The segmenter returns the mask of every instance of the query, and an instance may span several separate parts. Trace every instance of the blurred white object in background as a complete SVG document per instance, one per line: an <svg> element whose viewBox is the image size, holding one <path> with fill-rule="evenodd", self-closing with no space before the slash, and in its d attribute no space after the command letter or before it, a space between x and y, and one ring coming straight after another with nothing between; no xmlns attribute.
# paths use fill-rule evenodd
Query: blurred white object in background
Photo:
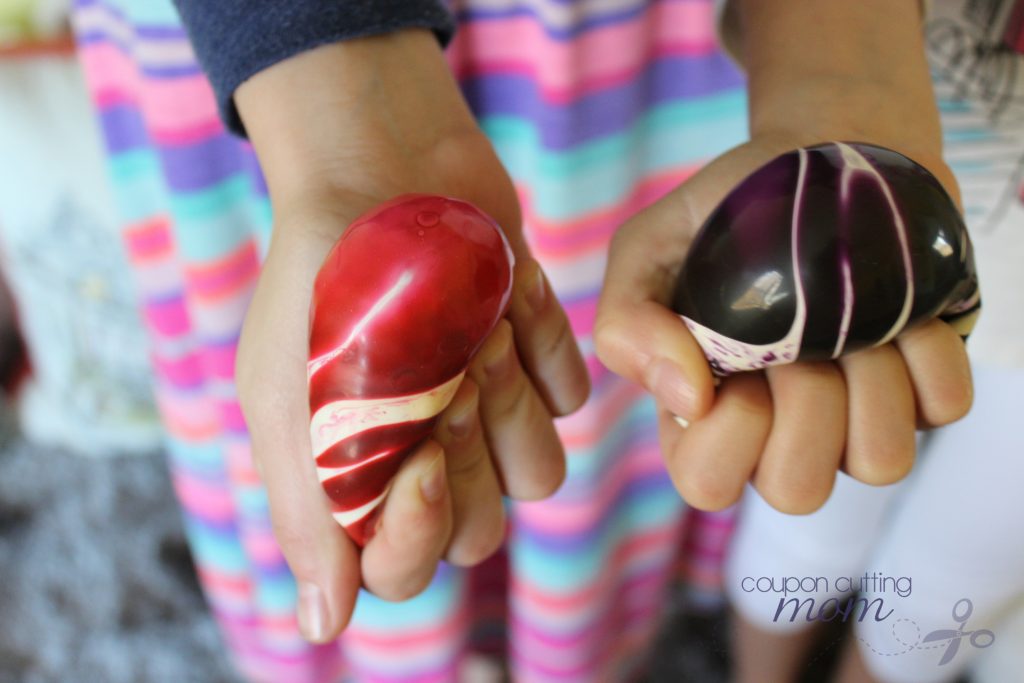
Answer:
<svg viewBox="0 0 1024 683"><path fill-rule="evenodd" d="M0 0L0 44L9 44L18 43L28 39L48 39L66 32L71 0Z"/></svg>
<svg viewBox="0 0 1024 683"><path fill-rule="evenodd" d="M116 225L97 125L78 65L71 54L0 59L0 262L14 298L33 373L19 395L18 407L23 430L28 438L93 456L152 451L159 446L160 432L152 397L147 345L135 301L132 280Z"/></svg>

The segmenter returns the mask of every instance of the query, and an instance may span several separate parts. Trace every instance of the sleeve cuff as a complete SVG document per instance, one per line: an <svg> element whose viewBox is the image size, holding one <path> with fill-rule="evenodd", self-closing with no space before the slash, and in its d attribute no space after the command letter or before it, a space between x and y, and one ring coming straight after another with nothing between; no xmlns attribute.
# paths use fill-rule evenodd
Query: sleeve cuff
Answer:
<svg viewBox="0 0 1024 683"><path fill-rule="evenodd" d="M298 0L291 2L268 0L174 0L189 35L198 60L212 85L223 121L231 132L244 136L245 131L233 100L234 91L243 82L260 71L282 60L321 45L408 28L432 29L443 46L451 39L455 29L454 19L441 0Z"/></svg>

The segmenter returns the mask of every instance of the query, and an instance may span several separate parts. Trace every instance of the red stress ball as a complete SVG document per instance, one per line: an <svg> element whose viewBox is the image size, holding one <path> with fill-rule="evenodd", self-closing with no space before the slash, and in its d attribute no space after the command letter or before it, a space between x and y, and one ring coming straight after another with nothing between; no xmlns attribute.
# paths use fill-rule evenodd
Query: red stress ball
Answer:
<svg viewBox="0 0 1024 683"><path fill-rule="evenodd" d="M377 207L354 221L330 251L317 276L313 293L308 371L312 446L320 481L331 502L333 516L357 544L364 545L372 535L384 499L401 464L432 433L438 415L449 404L466 371L469 361L504 313L511 294L513 254L497 222L464 201L439 196L404 195Z"/></svg>

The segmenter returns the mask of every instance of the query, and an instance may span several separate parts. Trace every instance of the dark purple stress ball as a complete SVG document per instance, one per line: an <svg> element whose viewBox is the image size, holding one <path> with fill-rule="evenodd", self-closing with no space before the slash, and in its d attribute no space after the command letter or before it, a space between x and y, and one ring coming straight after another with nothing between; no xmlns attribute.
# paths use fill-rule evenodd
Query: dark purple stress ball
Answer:
<svg viewBox="0 0 1024 683"><path fill-rule="evenodd" d="M698 232L677 280L673 306L702 347L715 372L721 375L801 360L823 360L888 342L907 327L938 317L949 322L966 337L981 306L971 244L959 210L936 178L919 164L892 150L867 144L832 142L787 152L754 172L725 197Z"/></svg>

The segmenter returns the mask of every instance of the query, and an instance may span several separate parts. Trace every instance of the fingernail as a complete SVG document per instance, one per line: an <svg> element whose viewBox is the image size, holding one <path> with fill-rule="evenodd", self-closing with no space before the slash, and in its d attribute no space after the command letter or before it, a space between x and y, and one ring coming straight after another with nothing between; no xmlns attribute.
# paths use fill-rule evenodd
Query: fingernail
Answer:
<svg viewBox="0 0 1024 683"><path fill-rule="evenodd" d="M533 282L530 283L525 292L526 301L535 312L540 312L544 305L546 300L547 288L542 270L539 265L534 264L534 271Z"/></svg>
<svg viewBox="0 0 1024 683"><path fill-rule="evenodd" d="M666 359L659 359L649 366L645 377L648 390L661 400L670 411L676 415L690 415L694 414L695 393L682 370L674 363Z"/></svg>
<svg viewBox="0 0 1024 683"><path fill-rule="evenodd" d="M474 418L476 414L476 401L470 401L449 418L448 426L448 430L454 437L461 438L466 437L470 433Z"/></svg>
<svg viewBox="0 0 1024 683"><path fill-rule="evenodd" d="M297 614L300 631L307 640L318 643L324 641L326 634L326 625L328 618L326 600L323 592L316 584L307 582L300 582L298 586L298 606Z"/></svg>
<svg viewBox="0 0 1024 683"><path fill-rule="evenodd" d="M443 463L444 453L440 450L425 471L420 475L419 482L420 490L424 500L428 504L432 504L436 503L442 499L445 493L446 481L445 473Z"/></svg>

